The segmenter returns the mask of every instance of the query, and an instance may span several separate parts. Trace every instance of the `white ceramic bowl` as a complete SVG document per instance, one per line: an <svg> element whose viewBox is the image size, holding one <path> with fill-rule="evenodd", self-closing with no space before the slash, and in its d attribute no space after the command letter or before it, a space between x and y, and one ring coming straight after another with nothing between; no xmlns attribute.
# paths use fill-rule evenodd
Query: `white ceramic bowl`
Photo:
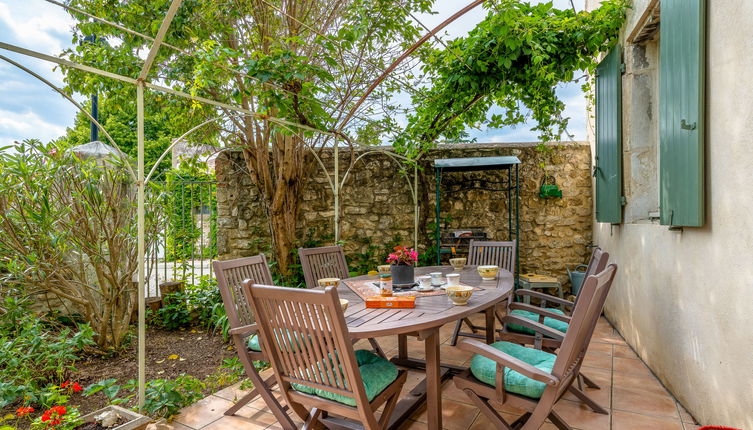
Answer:
<svg viewBox="0 0 753 430"><path fill-rule="evenodd" d="M495 280L499 270L499 267L495 265L482 265L477 267L477 271L483 280Z"/></svg>
<svg viewBox="0 0 753 430"><path fill-rule="evenodd" d="M473 293L474 288L469 286L448 286L446 290L447 295L454 304L459 306L466 305Z"/></svg>

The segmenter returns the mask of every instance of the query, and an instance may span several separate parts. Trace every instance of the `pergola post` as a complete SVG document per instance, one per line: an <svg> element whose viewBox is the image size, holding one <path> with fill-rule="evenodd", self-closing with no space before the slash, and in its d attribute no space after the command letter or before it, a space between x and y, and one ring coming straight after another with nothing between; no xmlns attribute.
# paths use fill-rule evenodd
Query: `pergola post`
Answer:
<svg viewBox="0 0 753 430"><path fill-rule="evenodd" d="M143 81L139 81L136 86L137 100L137 196L137 207L138 265L138 387L138 409L142 412L145 401L145 256L145 198L144 193L145 189L144 174L144 88Z"/></svg>

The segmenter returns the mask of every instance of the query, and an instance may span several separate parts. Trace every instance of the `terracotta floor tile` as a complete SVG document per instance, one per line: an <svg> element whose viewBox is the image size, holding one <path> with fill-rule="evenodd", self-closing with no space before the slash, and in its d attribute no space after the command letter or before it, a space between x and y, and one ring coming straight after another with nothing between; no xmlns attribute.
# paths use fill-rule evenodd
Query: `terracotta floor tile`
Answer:
<svg viewBox="0 0 753 430"><path fill-rule="evenodd" d="M247 406L255 409L264 410L268 410L268 406L264 400L258 395L255 399L250 402ZM282 394L277 391L276 390L273 394L280 404L285 405Z"/></svg>
<svg viewBox="0 0 753 430"><path fill-rule="evenodd" d="M611 355L613 354L613 349L614 345L606 343L592 342L588 348L588 352L592 352Z"/></svg>
<svg viewBox="0 0 753 430"><path fill-rule="evenodd" d="M469 428L479 413L478 409L470 405L450 400L442 400L442 414L443 428L450 430L465 430ZM419 411L410 418L423 423L427 423L426 408L424 405Z"/></svg>
<svg viewBox="0 0 753 430"><path fill-rule="evenodd" d="M191 428L182 424L177 423L173 421L174 422L168 422L164 419L161 419L156 422L148 425L147 428L150 428L152 430L191 430Z"/></svg>
<svg viewBox="0 0 753 430"><path fill-rule="evenodd" d="M700 426L695 424L687 423L682 423L684 430L698 430L702 427Z"/></svg>
<svg viewBox="0 0 753 430"><path fill-rule="evenodd" d="M614 411L612 418L612 430L683 430L683 426L679 419L675 419L649 416L633 413L621 411Z"/></svg>
<svg viewBox="0 0 753 430"><path fill-rule="evenodd" d="M641 360L616 357L614 357L614 372L651 378L655 377L654 376L645 364Z"/></svg>
<svg viewBox="0 0 753 430"><path fill-rule="evenodd" d="M213 394L216 396L230 401L234 403L235 402L251 391L252 390L241 390L240 388L241 382L238 382L219 391Z"/></svg>
<svg viewBox="0 0 753 430"><path fill-rule="evenodd" d="M260 411L243 408L238 415L232 416L224 416L205 427L201 430L258 430L265 429L277 422L275 418L272 414Z"/></svg>
<svg viewBox="0 0 753 430"><path fill-rule="evenodd" d="M554 410L560 415L565 422L572 427L582 430L602 430L609 429L610 421L609 415L598 414L594 412L585 405L579 402L573 402L566 400L560 400L555 406Z"/></svg>
<svg viewBox="0 0 753 430"><path fill-rule="evenodd" d="M174 421L195 429L200 429L218 419L224 416L224 411L232 406L232 402L222 398L214 396L209 396L196 403L183 409L180 414L176 417Z"/></svg>
<svg viewBox="0 0 753 430"><path fill-rule="evenodd" d="M668 394L666 390L657 379L651 376L636 374L615 372L613 376L613 384L615 388L632 389L638 389L652 392L658 394Z"/></svg>
<svg viewBox="0 0 753 430"><path fill-rule="evenodd" d="M626 345L614 345L614 356L616 357L634 359L639 359L639 356L634 352L630 346Z"/></svg>
<svg viewBox="0 0 753 430"><path fill-rule="evenodd" d="M456 387L452 380L448 380L443 386L442 395L443 399L449 399L463 403L472 404L472 402L468 396L461 390Z"/></svg>
<svg viewBox="0 0 753 430"><path fill-rule="evenodd" d="M440 357L442 362L444 363L460 365L464 363L470 359L474 354L449 345L440 345Z"/></svg>
<svg viewBox="0 0 753 430"><path fill-rule="evenodd" d="M636 389L613 388L613 396L612 409L626 411L648 415L669 417L679 419L678 411L673 398L668 394L658 394L651 391Z"/></svg>
<svg viewBox="0 0 753 430"><path fill-rule="evenodd" d="M583 363L583 367L591 367L595 368L611 370L613 365L613 358L611 355L588 351L585 356Z"/></svg>
<svg viewBox="0 0 753 430"><path fill-rule="evenodd" d="M426 423L419 422L411 420L409 420L405 422L399 427L399 430L428 430L428 427Z"/></svg>

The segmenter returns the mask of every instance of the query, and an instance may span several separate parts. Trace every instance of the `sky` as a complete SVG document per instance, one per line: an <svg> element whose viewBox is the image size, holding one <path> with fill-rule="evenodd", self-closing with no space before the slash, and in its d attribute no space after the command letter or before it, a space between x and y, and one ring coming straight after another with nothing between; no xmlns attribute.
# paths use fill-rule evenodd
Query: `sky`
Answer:
<svg viewBox="0 0 753 430"><path fill-rule="evenodd" d="M68 101L41 82L5 61L0 60L0 147L12 145L14 141L32 138L48 141L63 135L66 128L72 125L77 109ZM71 45L72 18L59 7L41 0L0 0L0 41L56 56ZM578 84L567 84L557 90L566 105L565 115L571 118L568 131L577 140L586 140L586 102ZM515 128L471 130L469 134L480 142L520 142L537 140L535 132L530 132L530 125L521 125ZM62 86L62 74L50 64L0 49L0 54L9 57L43 76L57 86ZM478 7L447 27L442 37L446 40L467 34L486 14L484 8ZM417 16L428 28L433 28L460 8L459 2L447 0L437 0L435 6L437 14ZM564 8L570 7L570 0L554 0L555 7ZM574 0L575 7L582 11L584 0ZM81 101L86 97L74 95L75 100Z"/></svg>

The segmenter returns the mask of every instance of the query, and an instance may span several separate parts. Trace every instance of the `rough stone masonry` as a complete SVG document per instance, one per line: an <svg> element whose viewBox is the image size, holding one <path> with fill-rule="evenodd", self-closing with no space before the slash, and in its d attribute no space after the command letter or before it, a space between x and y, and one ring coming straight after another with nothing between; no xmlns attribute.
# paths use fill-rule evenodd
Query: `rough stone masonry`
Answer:
<svg viewBox="0 0 753 430"><path fill-rule="evenodd" d="M433 159L448 158L514 155L521 159L520 174L520 251L521 273L534 272L557 276L563 283L567 281L566 267L586 263L590 252L592 219L591 156L588 143L551 143L551 151L536 150L536 143L503 143L442 145L424 156L419 163L419 251L424 252L434 241L435 197ZM354 165L341 191L341 235L348 257L384 249L394 243L412 245L414 222L411 167L407 178L399 172L403 167L385 154L368 154ZM226 151L216 161L218 216L218 251L222 259L252 255L269 250L268 224L255 187L252 183L240 151ZM442 180L442 216L449 219L442 226L451 229L482 228L490 240L508 240L507 193L475 189L446 192L454 189L472 187L495 188L504 176L500 171L444 174ZM308 178L299 219L299 243L333 244L333 195L325 175L315 163L316 172ZM562 199L541 199L537 194L546 170L563 192ZM341 179L351 160L351 151L340 149ZM322 160L329 171L333 168L333 151L323 151ZM366 150L356 150L356 156Z"/></svg>

